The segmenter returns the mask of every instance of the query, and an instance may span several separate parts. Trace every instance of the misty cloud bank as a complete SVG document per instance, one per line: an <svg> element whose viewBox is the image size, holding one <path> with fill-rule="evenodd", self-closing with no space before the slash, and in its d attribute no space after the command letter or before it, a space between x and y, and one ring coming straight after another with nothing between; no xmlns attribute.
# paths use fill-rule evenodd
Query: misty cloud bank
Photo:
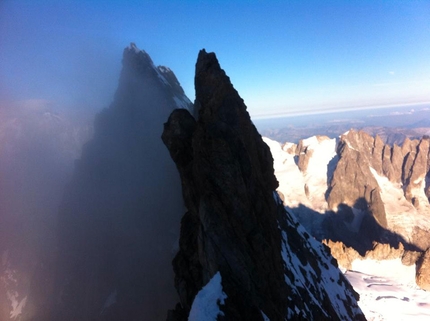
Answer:
<svg viewBox="0 0 430 321"><path fill-rule="evenodd" d="M177 248L180 218L184 211L180 181L176 168L161 140L163 125L172 110L179 107L192 110L192 106L169 67L155 67L148 54L131 45L124 51L123 66L118 87L111 106L101 111L91 125L91 112L71 114L44 100L27 101L11 106L2 105L0 129L0 252L2 256L0 290L0 319L7 319L11 316L26 320L85 320L90 317L119 319L140 316L148 320L163 319L167 310L177 299L173 285L172 259ZM117 316L119 310L128 311L129 316Z"/></svg>
<svg viewBox="0 0 430 321"><path fill-rule="evenodd" d="M30 100L8 105L2 105L0 109L0 254L2 258L0 268L0 320L8 320L11 315L20 315L20 310L34 313L34 305L39 304L38 300L44 301L47 293L43 293L49 286L52 275L47 269L54 259L56 227L59 205L63 196L64 187L71 178L74 160L79 156L82 144L90 138L92 131L91 117L87 115L76 116L63 111L56 112L49 102L42 100ZM29 296L36 288L40 297L34 297L34 301L29 300ZM22 321L26 318L21 314Z"/></svg>

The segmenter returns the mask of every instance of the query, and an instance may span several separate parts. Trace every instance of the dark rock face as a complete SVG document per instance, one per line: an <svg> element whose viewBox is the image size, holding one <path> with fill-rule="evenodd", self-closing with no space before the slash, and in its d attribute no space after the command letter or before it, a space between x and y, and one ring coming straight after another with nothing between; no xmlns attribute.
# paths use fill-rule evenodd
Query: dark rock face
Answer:
<svg viewBox="0 0 430 321"><path fill-rule="evenodd" d="M72 181L66 190L59 216L58 229L59 246L56 291L58 299L51 319L68 321L105 320L159 320L165 318L167 308L177 300L174 290L170 263L174 255L183 203L180 187L180 182L175 166L161 141L162 125L172 110L182 107L193 108L180 87L173 73L165 67L155 67L149 55L132 45L124 50L123 65L118 87L113 104L98 115L95 122L94 137L84 148L81 159L77 163Z"/></svg>
<svg viewBox="0 0 430 321"><path fill-rule="evenodd" d="M338 269L334 266L335 262L325 247L313 240L284 208L275 190L278 185L273 172L273 160L268 147L263 141L251 121L244 103L221 68L214 53L199 52L195 77L197 121L185 110L174 110L165 126L162 138L178 168L182 182L183 195L187 211L181 221L180 249L173 262L176 286L180 301L175 310L170 311L168 320L187 320L197 294L219 272L222 278L222 288L227 297L219 315L218 320L263 320L265 315L271 320L300 320L304 319L337 320L343 319L364 320L363 315L357 305L357 295Z"/></svg>

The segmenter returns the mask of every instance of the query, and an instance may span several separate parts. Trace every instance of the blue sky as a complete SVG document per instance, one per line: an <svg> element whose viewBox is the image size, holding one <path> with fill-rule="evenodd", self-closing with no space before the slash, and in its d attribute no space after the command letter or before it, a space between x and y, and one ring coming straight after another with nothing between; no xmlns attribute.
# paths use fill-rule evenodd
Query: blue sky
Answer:
<svg viewBox="0 0 430 321"><path fill-rule="evenodd" d="M219 60L247 105L251 115L291 113L369 106L391 105L430 101L430 1L304 1L90 1L1 0L0 8L0 102L35 100L48 101L54 106L99 109L108 105L117 86L123 48L132 42L149 53L155 64L166 65L174 71L190 99L194 99L193 77L196 58L200 48L216 52Z"/></svg>

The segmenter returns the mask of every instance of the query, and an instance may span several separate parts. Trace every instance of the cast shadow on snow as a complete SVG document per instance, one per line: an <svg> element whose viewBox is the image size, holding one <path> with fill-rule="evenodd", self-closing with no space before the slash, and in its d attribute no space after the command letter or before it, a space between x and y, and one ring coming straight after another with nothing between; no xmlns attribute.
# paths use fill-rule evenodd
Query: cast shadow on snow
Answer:
<svg viewBox="0 0 430 321"><path fill-rule="evenodd" d="M373 242L377 242L383 244L388 244L392 247L397 249L401 242L406 250L419 251L419 248L414 245L407 242L402 236L387 229L381 226L369 210L365 210L369 207L367 201L363 198L358 198L353 207L344 204L340 204L337 211L327 211L322 214L302 204L297 207L293 208L286 206L287 211L292 212L311 235L320 241L327 239L334 241L342 241L346 246L354 248L363 257L368 250L372 250L374 246Z"/></svg>

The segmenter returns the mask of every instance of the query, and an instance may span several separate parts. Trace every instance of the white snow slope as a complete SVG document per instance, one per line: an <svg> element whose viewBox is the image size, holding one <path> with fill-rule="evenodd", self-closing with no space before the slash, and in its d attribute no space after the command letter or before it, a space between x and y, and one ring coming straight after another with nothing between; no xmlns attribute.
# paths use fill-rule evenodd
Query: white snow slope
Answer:
<svg viewBox="0 0 430 321"><path fill-rule="evenodd" d="M336 144L336 139L319 139L315 136L302 141L303 146L307 148L308 151L312 151L312 156L309 161L306 171L301 172L295 161L295 152L291 149L295 149L295 145L291 143L287 143L283 146L279 143L263 136L264 142L269 146L274 160L274 166L275 174L279 182L278 191L282 193L284 197L284 204L288 204L289 207L294 208L301 204L322 213L328 208L325 198L325 193L328 187L327 182L329 162L336 156L335 148ZM305 190L306 185L308 190L307 196Z"/></svg>
<svg viewBox="0 0 430 321"><path fill-rule="evenodd" d="M357 260L353 262L351 271L347 271L345 275L355 289L360 295L359 305L368 320L371 321L390 320L388 321L430 320L430 293L420 289L415 283L415 265L411 266L403 266L400 259L379 261L367 259L368 260Z"/></svg>

